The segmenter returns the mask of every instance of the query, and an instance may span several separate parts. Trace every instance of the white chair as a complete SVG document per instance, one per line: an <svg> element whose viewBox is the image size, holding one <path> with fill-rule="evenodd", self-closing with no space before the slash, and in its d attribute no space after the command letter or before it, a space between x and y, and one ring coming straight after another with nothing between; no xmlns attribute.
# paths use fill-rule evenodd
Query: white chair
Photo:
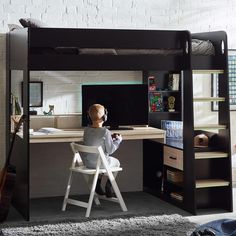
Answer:
<svg viewBox="0 0 236 236"><path fill-rule="evenodd" d="M89 217L93 201L94 200L97 205L101 205L100 204L99 198L102 199L111 201L119 203L123 211L127 211L127 209L118 187L118 186L115 180L116 175L118 171L122 171L121 167L110 168L109 166L103 150L101 146L98 147L94 146L87 146L74 143L71 143L71 147L73 151L74 155L73 161L70 170L69 178L65 195L62 208L62 211L65 211L67 204L71 204L86 208L87 208L85 217ZM82 173L90 189L89 201L85 202L69 198L69 195L72 182L72 176L73 172ZM97 195L95 191L96 186L99 174L103 174L107 175L110 181L116 196L112 198L107 198L104 196ZM96 169L89 169L83 164L80 153L98 153L98 159ZM100 168L101 162L105 168Z"/></svg>

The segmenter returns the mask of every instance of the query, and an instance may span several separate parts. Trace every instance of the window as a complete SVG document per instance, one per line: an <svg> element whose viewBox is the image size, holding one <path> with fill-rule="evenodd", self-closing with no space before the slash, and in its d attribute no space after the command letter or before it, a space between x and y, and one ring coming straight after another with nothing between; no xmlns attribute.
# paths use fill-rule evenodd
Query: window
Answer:
<svg viewBox="0 0 236 236"><path fill-rule="evenodd" d="M229 94L230 110L235 110L236 112L236 49L232 50L229 50L228 53L228 66L229 76L228 74L229 80ZM212 95L213 97L217 97L218 95L218 75L216 74L215 73L212 77ZM218 109L218 102L213 102L212 109L213 111L217 111Z"/></svg>

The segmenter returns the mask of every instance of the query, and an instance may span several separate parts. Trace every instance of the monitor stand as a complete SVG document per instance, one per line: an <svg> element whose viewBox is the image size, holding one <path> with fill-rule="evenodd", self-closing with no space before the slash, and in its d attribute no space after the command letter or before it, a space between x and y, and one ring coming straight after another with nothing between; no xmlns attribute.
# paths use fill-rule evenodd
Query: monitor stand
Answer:
<svg viewBox="0 0 236 236"><path fill-rule="evenodd" d="M111 126L110 125L109 130L133 130L134 128L130 126Z"/></svg>

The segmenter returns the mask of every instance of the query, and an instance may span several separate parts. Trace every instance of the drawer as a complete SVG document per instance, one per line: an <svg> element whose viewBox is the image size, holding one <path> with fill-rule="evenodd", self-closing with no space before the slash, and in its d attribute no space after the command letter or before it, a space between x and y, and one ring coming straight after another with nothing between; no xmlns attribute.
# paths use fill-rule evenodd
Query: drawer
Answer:
<svg viewBox="0 0 236 236"><path fill-rule="evenodd" d="M178 149L173 148L166 146L164 146L164 165L170 166L180 170L183 170L183 151Z"/></svg>

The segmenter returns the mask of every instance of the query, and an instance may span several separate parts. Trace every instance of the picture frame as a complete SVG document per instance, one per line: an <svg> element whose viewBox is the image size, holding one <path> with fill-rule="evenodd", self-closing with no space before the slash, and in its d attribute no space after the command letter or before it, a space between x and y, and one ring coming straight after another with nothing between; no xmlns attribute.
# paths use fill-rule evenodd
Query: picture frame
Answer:
<svg viewBox="0 0 236 236"><path fill-rule="evenodd" d="M29 83L29 107L42 107L43 105L43 82L41 81L32 81L30 82ZM21 83L22 97L22 105L23 103L23 82Z"/></svg>
<svg viewBox="0 0 236 236"><path fill-rule="evenodd" d="M228 52L228 70L229 88L229 99L230 111L236 111L236 49L229 49ZM213 97L217 97L218 95L218 76L217 74L213 74L211 79L213 80L211 81L212 87L212 95ZM212 111L218 111L218 102L212 102Z"/></svg>

